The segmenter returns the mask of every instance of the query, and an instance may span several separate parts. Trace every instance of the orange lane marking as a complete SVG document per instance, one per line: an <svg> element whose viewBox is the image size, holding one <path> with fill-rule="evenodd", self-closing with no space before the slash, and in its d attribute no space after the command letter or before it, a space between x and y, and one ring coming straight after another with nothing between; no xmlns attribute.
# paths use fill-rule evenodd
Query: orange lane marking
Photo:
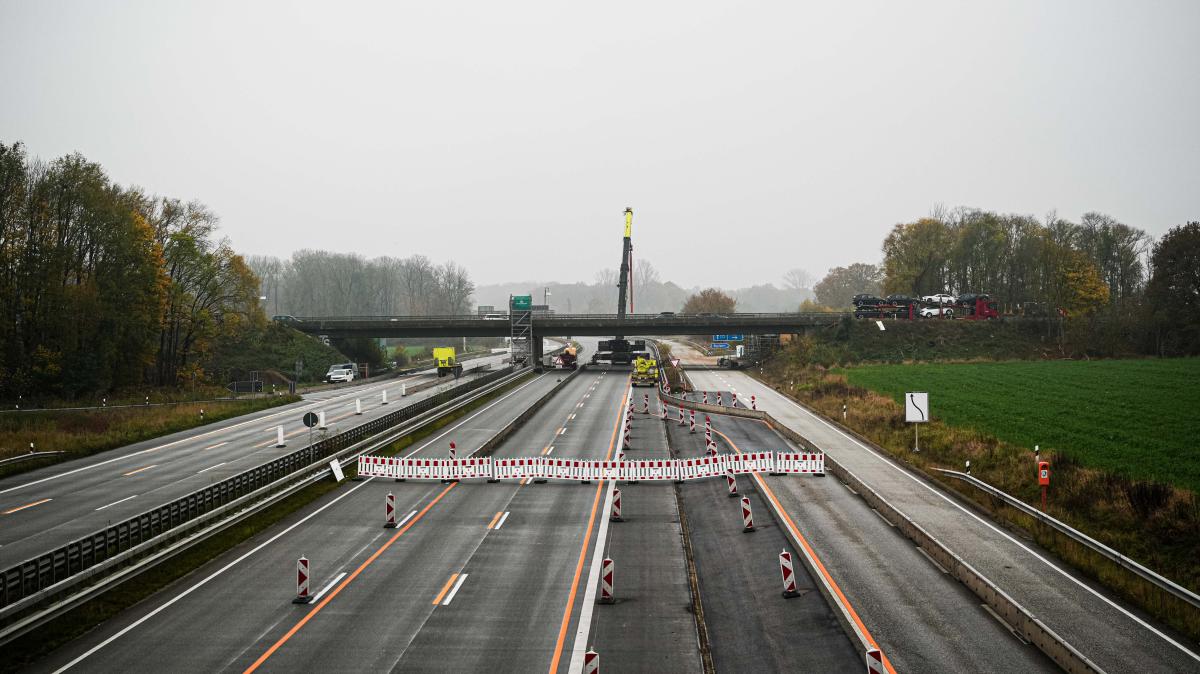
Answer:
<svg viewBox="0 0 1200 674"><path fill-rule="evenodd" d="M157 464L151 465L136 469L132 471L123 474L123 476L130 476L153 468L157 466Z"/></svg>
<svg viewBox="0 0 1200 674"><path fill-rule="evenodd" d="M249 674L255 671L281 647L326 606L347 586L353 581L401 536L406 532L416 523L451 490L459 483L451 483L424 507L418 514L413 517L387 541L346 578L274 644L251 665L245 670L244 674Z"/></svg>
<svg viewBox="0 0 1200 674"><path fill-rule="evenodd" d="M491 520L487 526L488 531L489 530L493 529L496 523L499 519L503 512L497 512Z"/></svg>
<svg viewBox="0 0 1200 674"><path fill-rule="evenodd" d="M432 605L436 605L440 604L445 595L449 590L454 582L458 577L459 573L453 573L450 577L439 593L437 595L432 602Z"/></svg>
<svg viewBox="0 0 1200 674"><path fill-rule="evenodd" d="M54 500L51 498L46 498L20 506L12 508L3 512L4 515L12 514L28 508L29 508Z"/></svg>
<svg viewBox="0 0 1200 674"><path fill-rule="evenodd" d="M851 617L873 647L880 648L875 640L855 610L806 539L770 488L758 473L753 473L755 480L783 517L821 573L847 609ZM714 433L721 436L737 453L742 454L742 450L725 434L714 429ZM886 655L880 649L885 666L891 674L897 674Z"/></svg>
<svg viewBox="0 0 1200 674"><path fill-rule="evenodd" d="M549 670L551 674L556 674L561 657L583 568L585 562L597 510L605 481L601 480L597 485L584 539L572 582L570 592L560 627L552 660ZM611 458L621 421L621 412L627 398L623 394L617 405L615 419L609 446L605 458L606 462Z"/></svg>

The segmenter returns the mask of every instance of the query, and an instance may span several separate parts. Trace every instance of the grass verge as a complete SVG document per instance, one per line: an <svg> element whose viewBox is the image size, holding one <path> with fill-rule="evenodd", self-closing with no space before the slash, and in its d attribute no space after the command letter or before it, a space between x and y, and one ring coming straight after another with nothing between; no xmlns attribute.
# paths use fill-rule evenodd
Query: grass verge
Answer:
<svg viewBox="0 0 1200 674"><path fill-rule="evenodd" d="M1079 544L962 482L930 469L937 467L961 470L968 459L974 476L1030 504L1040 506L1033 452L975 428L956 426L936 418L921 429L921 453L912 453L913 429L903 421L903 407L892 398L849 383L844 375L772 362L760 378L778 390L789 395L986 510L1000 520L1017 527L1060 558L1143 609L1194 639L1200 638L1200 612ZM1148 482L1085 465L1069 454L1048 450L1040 455L1054 467L1049 514L1195 592L1200 586L1200 501L1193 492L1159 482ZM842 404L848 405L848 418L842 422Z"/></svg>
<svg viewBox="0 0 1200 674"><path fill-rule="evenodd" d="M18 462L0 467L0 477L26 472L41 467L82 457L247 414L299 401L299 396L280 396L215 403L190 403L160 407L140 407L78 411L43 411L0 415L0 460L28 452L32 442L37 451L66 451L61 455Z"/></svg>
<svg viewBox="0 0 1200 674"><path fill-rule="evenodd" d="M60 647L187 576L206 563L263 533L282 520L329 493L346 486L348 482L336 483L331 480L324 480L299 491L169 559L162 562L27 634L4 646L6 657L0 660L0 672L16 671L28 666ZM403 436L376 453L382 455L392 455L434 434L446 426L480 408L528 379L528 374L413 433ZM352 477L356 471L352 468L346 472Z"/></svg>

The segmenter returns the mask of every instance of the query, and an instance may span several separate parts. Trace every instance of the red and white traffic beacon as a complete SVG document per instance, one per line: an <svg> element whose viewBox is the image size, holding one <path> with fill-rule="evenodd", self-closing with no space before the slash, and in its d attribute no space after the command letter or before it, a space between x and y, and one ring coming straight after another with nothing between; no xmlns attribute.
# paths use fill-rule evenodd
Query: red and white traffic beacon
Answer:
<svg viewBox="0 0 1200 674"><path fill-rule="evenodd" d="M1046 511L1047 490L1050 483L1049 461L1038 461L1038 483L1041 487L1042 499L1042 510Z"/></svg>

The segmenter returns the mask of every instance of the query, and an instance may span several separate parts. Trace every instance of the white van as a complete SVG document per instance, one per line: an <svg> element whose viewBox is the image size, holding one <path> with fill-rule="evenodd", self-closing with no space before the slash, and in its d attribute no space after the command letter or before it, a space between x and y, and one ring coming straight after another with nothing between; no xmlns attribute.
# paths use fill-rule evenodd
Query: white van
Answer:
<svg viewBox="0 0 1200 674"><path fill-rule="evenodd" d="M325 376L325 381L331 383L345 383L353 381L359 377L358 366L354 363L341 363L331 365Z"/></svg>

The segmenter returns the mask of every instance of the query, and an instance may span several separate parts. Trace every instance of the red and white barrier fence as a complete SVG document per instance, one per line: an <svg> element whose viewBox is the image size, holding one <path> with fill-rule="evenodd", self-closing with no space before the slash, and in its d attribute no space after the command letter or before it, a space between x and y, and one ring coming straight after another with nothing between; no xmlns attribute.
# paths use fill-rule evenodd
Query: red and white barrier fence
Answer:
<svg viewBox="0 0 1200 674"><path fill-rule="evenodd" d="M427 480L472 479L502 480L530 478L579 481L602 480L640 481L689 480L755 473L772 473L824 475L824 455L820 453L797 453L765 451L730 454L712 454L710 445L710 455L683 459L624 460L608 461L554 458L541 456L508 458L479 457L452 459L436 459L363 456L358 459L358 474L363 477Z"/></svg>

